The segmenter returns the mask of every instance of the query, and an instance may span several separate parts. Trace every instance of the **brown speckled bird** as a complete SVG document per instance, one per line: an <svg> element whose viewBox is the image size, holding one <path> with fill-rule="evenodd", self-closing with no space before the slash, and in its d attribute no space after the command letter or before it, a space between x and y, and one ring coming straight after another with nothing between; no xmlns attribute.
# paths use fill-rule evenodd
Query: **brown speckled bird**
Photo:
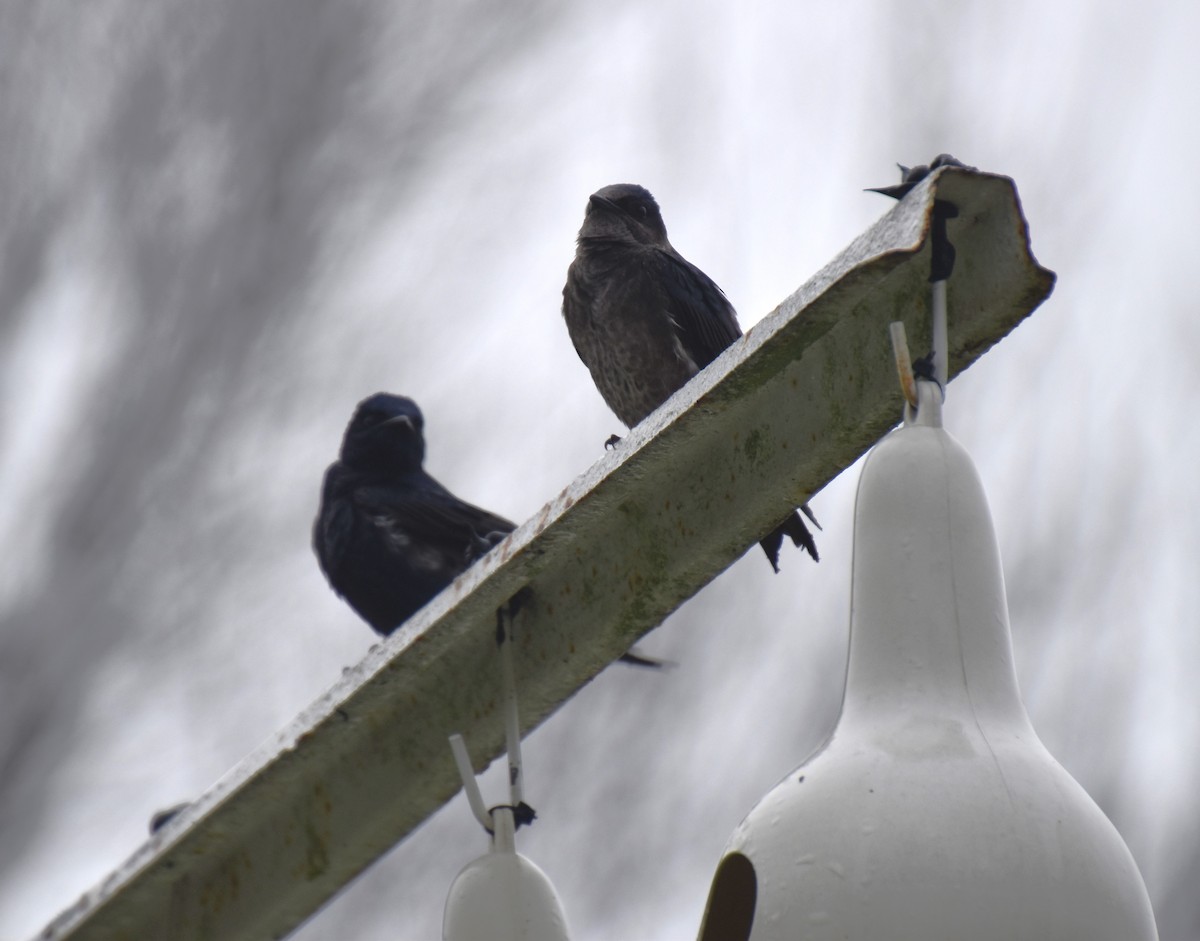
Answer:
<svg viewBox="0 0 1200 941"><path fill-rule="evenodd" d="M705 273L682 257L669 242L658 204L647 190L635 184L614 184L591 195L563 292L563 314L574 346L604 400L623 423L632 428L742 335L734 309L720 288ZM775 571L784 535L818 559L815 541L798 513L794 512L760 543ZM806 505L803 511L815 522Z"/></svg>

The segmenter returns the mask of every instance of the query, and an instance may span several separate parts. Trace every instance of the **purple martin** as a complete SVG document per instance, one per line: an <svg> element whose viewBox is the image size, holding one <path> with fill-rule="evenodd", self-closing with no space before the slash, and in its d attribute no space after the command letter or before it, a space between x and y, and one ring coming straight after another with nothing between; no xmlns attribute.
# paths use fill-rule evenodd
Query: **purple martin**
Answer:
<svg viewBox="0 0 1200 941"><path fill-rule="evenodd" d="M919 165L908 167L902 164L897 164L902 178L901 183L886 187L870 188L866 191L880 193L900 200L922 180L935 170L948 166L969 170L977 169L965 164L949 154L943 153L934 158L928 165Z"/></svg>
<svg viewBox="0 0 1200 941"><path fill-rule="evenodd" d="M332 588L377 632L387 636L516 528L512 522L458 499L424 471L423 415L412 399L379 392L360 402L345 432L338 460L327 469L313 533L313 549ZM619 659L633 666L661 668L666 662L643 656L632 650ZM524 599L523 589L504 608L514 615Z"/></svg>
<svg viewBox="0 0 1200 941"><path fill-rule="evenodd" d="M947 220L958 216L958 209L952 202L935 198L932 217L931 236L931 272L929 280L933 282L948 279L953 270L956 254L954 247L948 238ZM973 171L977 169L967 165L948 154L944 153L934 158L929 164L910 167L897 163L902 179L900 184L877 188L868 188L868 192L876 192L899 200L904 198L918 183L934 171L943 167L952 167ZM931 352L928 357L923 357L913 363L915 374L934 381Z"/></svg>
<svg viewBox="0 0 1200 941"><path fill-rule="evenodd" d="M563 293L563 315L577 353L588 368L600 394L619 419L631 429L742 335L733 307L717 284L670 245L658 204L647 190L635 184L614 184L601 189L590 197ZM815 541L795 510L760 543L775 572L784 535L818 559ZM800 508L816 524L808 506Z"/></svg>
<svg viewBox="0 0 1200 941"><path fill-rule="evenodd" d="M512 522L458 499L424 471L423 415L414 401L404 397L380 392L360 402L345 432L338 460L327 469L313 533L313 548L330 585L376 632L387 636L516 528Z"/></svg>

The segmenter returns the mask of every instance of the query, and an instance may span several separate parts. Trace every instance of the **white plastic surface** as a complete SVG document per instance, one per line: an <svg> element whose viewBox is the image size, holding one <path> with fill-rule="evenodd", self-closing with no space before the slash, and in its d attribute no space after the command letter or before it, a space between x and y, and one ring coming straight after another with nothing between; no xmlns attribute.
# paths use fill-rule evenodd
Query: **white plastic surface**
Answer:
<svg viewBox="0 0 1200 941"><path fill-rule="evenodd" d="M940 395L921 381L918 418L885 438L867 459L860 479L855 516L850 655L843 709L836 730L824 748L770 792L737 829L725 852L745 854L755 869L722 899L715 886L701 937L708 941L851 939L1013 941L1146 941L1157 937L1148 897L1131 855L1106 816L1038 741L1018 695L999 552L980 480L965 450L941 426ZM752 927L727 913L737 910L733 894L754 905Z"/></svg>
<svg viewBox="0 0 1200 941"><path fill-rule="evenodd" d="M492 851L466 866L454 880L446 902L443 926L443 941L569 941L565 914L551 882L536 864L514 851L512 813L505 809L498 809L493 812L495 833Z"/></svg>

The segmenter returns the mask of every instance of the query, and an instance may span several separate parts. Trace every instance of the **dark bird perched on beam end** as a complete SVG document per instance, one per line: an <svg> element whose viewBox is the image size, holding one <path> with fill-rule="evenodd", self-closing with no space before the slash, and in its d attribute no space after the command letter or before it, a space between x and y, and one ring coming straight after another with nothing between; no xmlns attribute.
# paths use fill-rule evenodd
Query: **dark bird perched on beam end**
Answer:
<svg viewBox="0 0 1200 941"><path fill-rule="evenodd" d="M733 307L719 287L702 271L682 257L670 244L658 204L647 190L635 184L615 184L591 195L564 290L563 314L575 349L590 371L598 391L619 419L631 429L742 335ZM760 543L775 571L784 535L818 559L815 541L795 510ZM801 509L816 524L811 511L805 505Z"/></svg>

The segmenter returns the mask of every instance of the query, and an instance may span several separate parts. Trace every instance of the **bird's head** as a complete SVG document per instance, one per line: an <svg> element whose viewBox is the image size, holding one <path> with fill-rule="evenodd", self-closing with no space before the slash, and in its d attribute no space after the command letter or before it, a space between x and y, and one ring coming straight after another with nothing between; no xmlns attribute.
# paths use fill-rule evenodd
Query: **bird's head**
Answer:
<svg viewBox="0 0 1200 941"><path fill-rule="evenodd" d="M658 204L648 190L636 184L615 184L604 187L591 196L586 209L584 222L579 234L582 243L592 239L636 242L642 244L668 246L667 233Z"/></svg>
<svg viewBox="0 0 1200 941"><path fill-rule="evenodd" d="M409 398L385 393L377 393L360 402L345 432L341 450L341 460L350 467L366 470L406 471L419 469L424 458L423 417L418 405Z"/></svg>

